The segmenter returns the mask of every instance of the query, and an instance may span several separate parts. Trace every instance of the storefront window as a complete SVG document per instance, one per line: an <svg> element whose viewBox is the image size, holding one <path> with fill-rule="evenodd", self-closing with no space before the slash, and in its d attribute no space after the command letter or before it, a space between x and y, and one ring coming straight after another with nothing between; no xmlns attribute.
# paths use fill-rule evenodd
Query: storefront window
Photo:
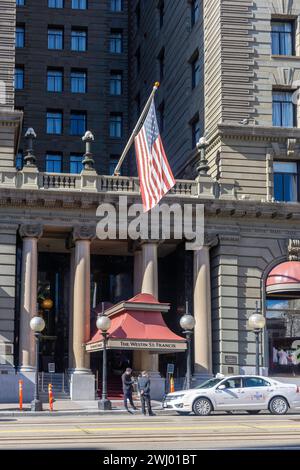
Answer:
<svg viewBox="0 0 300 470"><path fill-rule="evenodd" d="M267 308L266 312L268 341L269 345L269 369L270 375L300 375L300 298L274 298L271 297L267 299Z"/></svg>

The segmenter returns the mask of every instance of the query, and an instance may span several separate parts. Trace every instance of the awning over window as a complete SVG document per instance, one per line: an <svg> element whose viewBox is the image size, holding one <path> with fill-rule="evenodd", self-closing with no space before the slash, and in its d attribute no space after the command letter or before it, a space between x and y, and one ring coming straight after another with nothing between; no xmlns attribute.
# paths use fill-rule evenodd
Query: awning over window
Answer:
<svg viewBox="0 0 300 470"><path fill-rule="evenodd" d="M112 322L107 343L107 349L147 350L154 352L179 352L186 350L186 339L175 334L166 325L162 316L162 312L166 312L170 309L169 304L158 302L151 294L140 294L127 301L118 304L106 310L105 314L109 316ZM99 330L86 345L86 350L89 352L98 351L103 349L103 338L101 332Z"/></svg>
<svg viewBox="0 0 300 470"><path fill-rule="evenodd" d="M267 293L273 293L298 292L300 293L300 261L289 261L280 264L273 268L269 275L267 279L266 285L266 289Z"/></svg>

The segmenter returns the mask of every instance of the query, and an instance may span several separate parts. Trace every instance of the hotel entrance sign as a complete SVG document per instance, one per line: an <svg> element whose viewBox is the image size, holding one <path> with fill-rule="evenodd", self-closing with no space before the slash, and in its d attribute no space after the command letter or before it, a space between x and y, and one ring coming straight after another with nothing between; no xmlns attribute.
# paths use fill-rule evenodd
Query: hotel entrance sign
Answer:
<svg viewBox="0 0 300 470"><path fill-rule="evenodd" d="M142 350L154 351L159 352L178 352L186 350L186 341L172 341L174 342L167 341L145 340L124 339L109 339L107 342L107 348L110 349ZM87 352L91 352L101 350L103 349L103 341L92 343L87 343L86 348Z"/></svg>

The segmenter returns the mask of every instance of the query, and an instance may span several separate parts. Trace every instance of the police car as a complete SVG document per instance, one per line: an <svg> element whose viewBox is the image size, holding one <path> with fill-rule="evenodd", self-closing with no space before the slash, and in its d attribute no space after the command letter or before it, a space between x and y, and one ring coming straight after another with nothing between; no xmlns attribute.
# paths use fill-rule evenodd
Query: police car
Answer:
<svg viewBox="0 0 300 470"><path fill-rule="evenodd" d="M192 412L197 415L202 416L207 416L213 411L228 411L243 410L251 414L256 414L263 410L268 410L273 414L278 415L282 415L286 414L289 408L294 409L300 408L300 388L294 384L282 383L267 377L252 375L234 376L226 377L218 373L217 376L192 389L179 391L167 394L163 402L163 409L175 410L178 414L188 414Z"/></svg>

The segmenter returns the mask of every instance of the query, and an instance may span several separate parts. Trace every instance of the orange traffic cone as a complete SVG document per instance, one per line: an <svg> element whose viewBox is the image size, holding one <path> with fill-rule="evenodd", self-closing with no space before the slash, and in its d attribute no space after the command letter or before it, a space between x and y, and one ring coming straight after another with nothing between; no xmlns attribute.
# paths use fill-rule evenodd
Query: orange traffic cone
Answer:
<svg viewBox="0 0 300 470"><path fill-rule="evenodd" d="M52 384L48 384L48 389L49 401L49 405L50 411L53 411L53 400L54 402L53 397L52 388Z"/></svg>
<svg viewBox="0 0 300 470"><path fill-rule="evenodd" d="M171 376L170 379L170 393L175 392L175 389L173 376Z"/></svg>

